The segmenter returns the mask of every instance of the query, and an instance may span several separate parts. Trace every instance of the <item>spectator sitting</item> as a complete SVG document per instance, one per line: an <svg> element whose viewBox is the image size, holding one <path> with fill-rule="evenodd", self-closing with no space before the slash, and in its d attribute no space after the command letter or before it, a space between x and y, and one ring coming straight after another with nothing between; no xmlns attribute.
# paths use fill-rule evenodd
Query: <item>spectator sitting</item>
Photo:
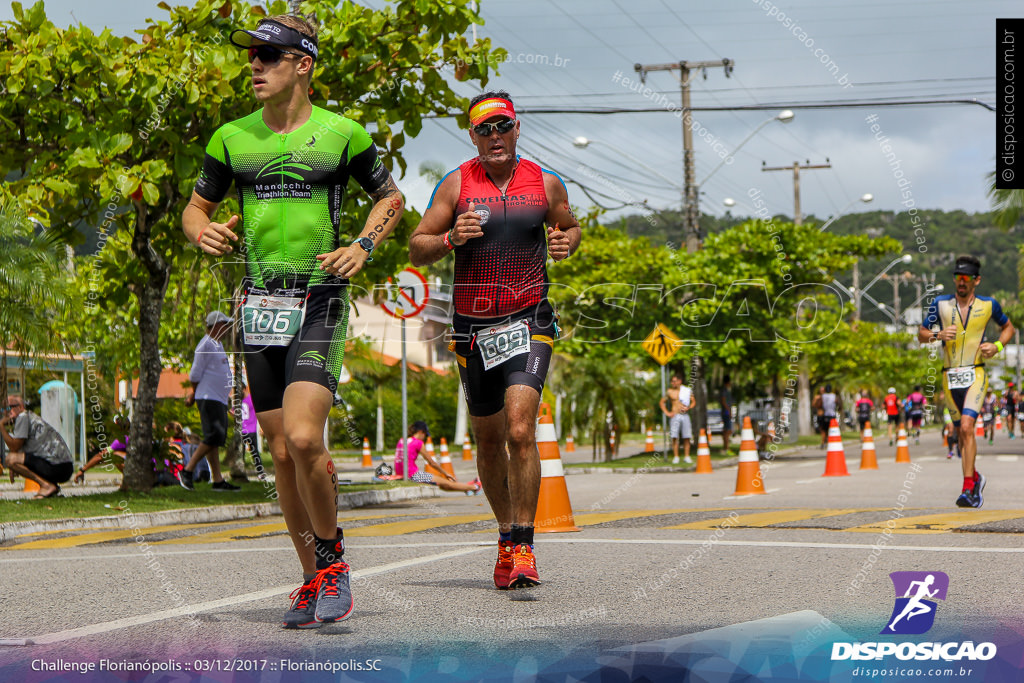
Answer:
<svg viewBox="0 0 1024 683"><path fill-rule="evenodd" d="M0 420L0 436L9 450L5 461L11 471L35 482L41 488L34 498L41 499L61 494L60 484L69 481L74 470L72 454L64 440L57 431L38 416L26 410L24 402L20 396L8 396L8 409ZM9 433L6 427L12 421L15 425Z"/></svg>
<svg viewBox="0 0 1024 683"><path fill-rule="evenodd" d="M429 435L428 427L424 421L416 421L409 428L409 437L406 441L407 445L407 457L404 464L401 457L402 443L401 438L396 444L396 452L394 474L395 478L400 478L404 470L403 465L407 464L409 480L427 484L433 484L446 491L462 491L468 495L479 494L481 490L481 485L479 479L475 479L471 482L465 483L458 482L453 476L446 473L433 457L423 450L424 441ZM416 460L421 454L428 464L444 476L440 479L416 467Z"/></svg>

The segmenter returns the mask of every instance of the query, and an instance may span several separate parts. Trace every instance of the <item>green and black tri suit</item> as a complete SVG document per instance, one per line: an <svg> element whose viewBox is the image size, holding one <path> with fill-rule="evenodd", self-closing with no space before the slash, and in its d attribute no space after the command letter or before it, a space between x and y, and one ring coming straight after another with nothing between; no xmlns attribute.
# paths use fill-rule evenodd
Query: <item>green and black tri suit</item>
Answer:
<svg viewBox="0 0 1024 683"><path fill-rule="evenodd" d="M316 106L308 121L293 132L277 134L264 123L261 110L218 128L207 146L203 169L194 191L212 203L222 201L234 181L241 206L241 230L245 258L247 294L254 306L270 294L304 300L301 328L286 345L245 344L246 363L255 411L260 412L280 408L285 387L294 381L312 381L334 391L341 371L349 309L347 280L322 272L315 257L350 243L360 229L342 231L340 221L342 204L350 176L370 195L385 187L390 177L368 133L359 124Z"/></svg>

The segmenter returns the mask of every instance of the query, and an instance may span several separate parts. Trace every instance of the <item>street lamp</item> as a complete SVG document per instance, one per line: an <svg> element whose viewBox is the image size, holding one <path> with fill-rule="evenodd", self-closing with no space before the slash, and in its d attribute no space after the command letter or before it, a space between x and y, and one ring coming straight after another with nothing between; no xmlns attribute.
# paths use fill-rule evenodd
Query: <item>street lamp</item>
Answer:
<svg viewBox="0 0 1024 683"><path fill-rule="evenodd" d="M865 293L874 284L880 279L894 266L900 263L909 264L912 260L911 254L903 254L902 256L895 259L890 263L867 285L860 290Z"/></svg>
<svg viewBox="0 0 1024 683"><path fill-rule="evenodd" d="M698 190L716 172L724 165L733 163L735 153L758 132L771 122L776 121L784 123L789 123L794 119L795 115L793 111L787 109L780 112L776 115L764 121L760 124L732 150L732 153L722 160L697 186Z"/></svg>
<svg viewBox="0 0 1024 683"><path fill-rule="evenodd" d="M818 231L823 231L833 222L842 215L852 206L858 201L865 203L870 203L873 199L873 195L869 193L865 193L860 197L853 200L830 218L827 222L820 227Z"/></svg>
<svg viewBox="0 0 1024 683"><path fill-rule="evenodd" d="M669 183L671 187L681 190L682 188L678 181L668 177L648 165L643 161L635 157L618 147L608 142L591 139L584 136L578 136L573 139L572 144L579 149L584 149L594 143L608 147L624 157L631 160L638 165L648 170Z"/></svg>

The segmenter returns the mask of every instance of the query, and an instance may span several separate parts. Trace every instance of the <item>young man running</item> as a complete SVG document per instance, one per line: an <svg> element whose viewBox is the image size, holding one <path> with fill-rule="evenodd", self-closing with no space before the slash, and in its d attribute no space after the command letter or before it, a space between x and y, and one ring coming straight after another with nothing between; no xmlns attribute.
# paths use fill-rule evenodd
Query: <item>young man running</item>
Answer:
<svg viewBox="0 0 1024 683"><path fill-rule="evenodd" d="M230 253L244 234L247 294L240 313L252 401L273 458L280 504L302 567L304 580L283 620L284 628L310 628L349 617L352 607L348 564L343 561L344 543L337 521L337 476L322 437L341 369L349 309L347 285L400 220L404 202L367 132L355 122L310 104L308 92L317 54L317 27L301 18L284 14L263 20L254 31L234 30L231 43L248 51L255 97L264 108L218 129L208 145L203 169L183 218L183 230L190 241L212 256ZM361 232L339 222L348 179L354 178L374 202ZM221 223L210 220L234 181L244 213Z"/></svg>
<svg viewBox="0 0 1024 683"><path fill-rule="evenodd" d="M410 239L410 261L417 266L436 262L454 250L455 255L454 308L454 348L478 446L478 474L499 526L499 551L493 579L499 590L540 584L533 549L534 523L540 487L541 468L535 433L539 402L558 328L554 311L548 300L547 256L560 262L578 249L582 233L569 205L566 188L558 175L516 155L520 126L510 96L504 91L483 93L472 100L469 107L470 137L479 154L452 171L438 184L423 218Z"/></svg>
<svg viewBox="0 0 1024 683"><path fill-rule="evenodd" d="M936 297L926 311L918 336L920 343L941 342L943 349L943 380L950 411L958 430L964 480L962 492L955 502L958 507L982 507L985 478L974 468L977 449L975 425L982 407L987 385L984 360L995 356L1014 335L1014 327L996 300L974 293L980 281L980 260L967 254L957 258L954 273L956 288L955 294L944 294ZM985 327L991 319L1000 327L1000 338L994 343L984 342Z"/></svg>

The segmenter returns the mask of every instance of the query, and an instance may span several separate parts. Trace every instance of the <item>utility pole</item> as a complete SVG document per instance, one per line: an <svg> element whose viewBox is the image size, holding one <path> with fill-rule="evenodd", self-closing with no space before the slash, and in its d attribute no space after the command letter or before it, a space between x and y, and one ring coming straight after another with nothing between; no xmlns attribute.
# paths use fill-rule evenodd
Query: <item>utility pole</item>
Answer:
<svg viewBox="0 0 1024 683"><path fill-rule="evenodd" d="M695 170L693 143L690 87L692 75L698 70L706 79L708 68L722 67L728 78L734 67L734 61L730 59L701 61L680 61L676 63L648 64L635 64L634 68L643 84L648 72L679 70L680 75L683 152L683 238L688 253L695 253L701 249L701 239L699 227L699 198ZM706 426L707 387L705 381L705 368L699 349L691 358L691 382L695 400L694 421L695 433Z"/></svg>
<svg viewBox="0 0 1024 683"><path fill-rule="evenodd" d="M783 171L792 170L794 187L794 223L797 225L802 225L802 218L800 196L800 170L827 169L832 168L827 158L825 164L812 165L808 160L803 166L795 160L791 166L773 167L765 167L763 161L762 171Z"/></svg>
<svg viewBox="0 0 1024 683"><path fill-rule="evenodd" d="M798 434L810 434L812 430L810 407L811 401L809 378L809 363L805 354L800 354L797 399L798 405L797 418ZM826 164L813 165L808 161L802 166L798 161L794 161L791 167L787 166L777 167L766 167L763 161L762 172L792 170L794 185L794 224L802 225L799 178L801 170L824 169L831 168L829 161L826 157ZM858 286L854 284L855 294Z"/></svg>
<svg viewBox="0 0 1024 683"><path fill-rule="evenodd" d="M700 61L681 61L677 63L667 63L646 65L637 63L633 67L639 75L641 83L645 83L647 72L680 70L681 101L683 144L683 216L684 238L688 253L692 253L700 250L701 242L699 227L699 207L698 190L695 173L692 127L690 88L691 79L695 71L699 71L706 78L708 68L723 67L726 77L729 77L734 67L734 61L730 59Z"/></svg>
<svg viewBox="0 0 1024 683"><path fill-rule="evenodd" d="M856 322L860 320L861 313L860 296L859 260L854 262L852 272L852 289L854 301L854 312L853 321Z"/></svg>

